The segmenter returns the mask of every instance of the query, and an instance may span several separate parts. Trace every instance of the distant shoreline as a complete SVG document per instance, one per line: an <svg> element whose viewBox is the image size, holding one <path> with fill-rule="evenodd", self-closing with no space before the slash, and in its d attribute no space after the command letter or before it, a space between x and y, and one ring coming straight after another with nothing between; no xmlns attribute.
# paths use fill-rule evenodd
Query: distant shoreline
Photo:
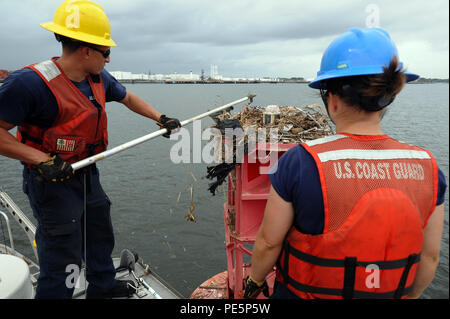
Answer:
<svg viewBox="0 0 450 319"><path fill-rule="evenodd" d="M303 80L290 80L282 81L284 80L275 81L271 81L265 80L267 81L255 80L220 80L153 80L131 79L118 79L117 81L121 83L132 83L130 84L139 83L164 84L272 84L295 83L302 83L306 84L310 82Z"/></svg>
<svg viewBox="0 0 450 319"><path fill-rule="evenodd" d="M162 80L158 81L154 80L138 80L140 79L132 80L131 79L127 80L122 79L117 81L126 84L137 84L141 83L154 84L293 84L307 84L311 82L307 81L297 81L293 80L281 81L260 81L256 80L252 81L213 81L209 80L201 81L202 80L194 81L190 81L182 80L184 81ZM449 83L449 79L423 79L421 78L413 82L407 84L424 84Z"/></svg>
<svg viewBox="0 0 450 319"><path fill-rule="evenodd" d="M212 80L156 80L152 80L130 79L118 79L117 81L121 83L135 84L139 83L160 84L243 84L264 83L268 83L273 84L284 83L277 81L256 81L258 80L250 81L224 81L216 80L218 81Z"/></svg>
<svg viewBox="0 0 450 319"><path fill-rule="evenodd" d="M419 79L410 83L411 84L421 84L444 83L449 83L449 79L442 79L424 78L419 78Z"/></svg>
<svg viewBox="0 0 450 319"><path fill-rule="evenodd" d="M161 81L154 80L126 79L122 79L117 82L128 84L136 84L140 83L155 84L284 84L288 83L307 84L311 82L304 80L282 79L278 81L263 81L257 80L245 81L241 80L237 81L210 80L199 80L195 81L185 80L181 81L165 80L159 80ZM438 79L420 78L417 80L407 84L422 84L449 83L449 79ZM3 83L5 79L0 79L0 83Z"/></svg>

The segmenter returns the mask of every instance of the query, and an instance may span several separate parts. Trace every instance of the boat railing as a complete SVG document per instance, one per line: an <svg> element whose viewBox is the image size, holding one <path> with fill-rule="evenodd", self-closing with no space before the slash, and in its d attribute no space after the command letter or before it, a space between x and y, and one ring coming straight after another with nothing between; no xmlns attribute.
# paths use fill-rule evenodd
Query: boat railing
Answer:
<svg viewBox="0 0 450 319"><path fill-rule="evenodd" d="M0 211L0 216L5 220L8 232L10 244L11 249L14 251L14 242L10 225L9 219L7 215L4 212ZM6 243L5 244L6 246ZM6 249L5 250L6 252Z"/></svg>
<svg viewBox="0 0 450 319"><path fill-rule="evenodd" d="M14 202L4 190L0 188L0 206L7 210L17 222L26 234L29 240L35 256L38 261L37 248L36 250L35 239L36 227L29 219L25 214ZM8 217L5 213L0 214L7 220L8 230L10 237L11 247L14 251L13 239Z"/></svg>

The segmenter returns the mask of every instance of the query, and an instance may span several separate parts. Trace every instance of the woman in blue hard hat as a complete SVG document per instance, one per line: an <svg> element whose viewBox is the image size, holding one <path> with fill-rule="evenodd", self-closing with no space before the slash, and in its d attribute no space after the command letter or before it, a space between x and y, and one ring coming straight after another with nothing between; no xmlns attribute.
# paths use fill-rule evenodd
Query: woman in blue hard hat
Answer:
<svg viewBox="0 0 450 319"><path fill-rule="evenodd" d="M250 275L247 279L245 298L254 298L267 289L265 278L276 263L277 269L273 298L418 298L433 278L438 263L444 211L443 203L446 184L444 176L430 152L398 141L382 133L380 123L387 106L391 104L406 82L418 79L417 75L404 71L395 45L386 31L377 28L355 29L348 31L332 42L323 55L320 71L310 87L319 89L329 116L336 126L336 135L303 143L287 152L279 160L277 170L270 175L272 185L263 220L254 245Z"/></svg>

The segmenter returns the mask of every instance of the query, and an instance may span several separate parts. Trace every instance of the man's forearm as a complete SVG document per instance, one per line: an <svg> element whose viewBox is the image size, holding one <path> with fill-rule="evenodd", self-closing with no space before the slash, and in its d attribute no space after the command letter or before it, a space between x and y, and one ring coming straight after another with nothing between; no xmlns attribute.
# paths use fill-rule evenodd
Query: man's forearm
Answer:
<svg viewBox="0 0 450 319"><path fill-rule="evenodd" d="M161 115L161 113L159 112L149 104L135 94L131 92L127 92L125 99L121 101L121 102L134 112L141 115L152 119L156 121L158 121Z"/></svg>
<svg viewBox="0 0 450 319"><path fill-rule="evenodd" d="M38 150L21 143L12 135L5 129L0 127L0 155L14 159L22 161L27 163L36 165L49 159L49 155Z"/></svg>

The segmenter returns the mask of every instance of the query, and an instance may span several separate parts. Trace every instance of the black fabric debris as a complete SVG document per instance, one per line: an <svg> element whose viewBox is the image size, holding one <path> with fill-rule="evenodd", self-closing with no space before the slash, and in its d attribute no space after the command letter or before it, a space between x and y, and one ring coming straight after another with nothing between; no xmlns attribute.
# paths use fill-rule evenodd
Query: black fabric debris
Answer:
<svg viewBox="0 0 450 319"><path fill-rule="evenodd" d="M234 168L236 164L236 142L234 138L233 143L233 163L221 163L217 165L207 167L207 173L206 178L212 180L216 179L216 182L210 183L208 189L212 194L214 196L217 188L225 181L228 175ZM215 118L215 127L219 129L223 135L226 128L234 129L238 128L242 128L240 121L237 119L228 119L220 120L219 118ZM248 145L244 143L244 154L248 154Z"/></svg>

